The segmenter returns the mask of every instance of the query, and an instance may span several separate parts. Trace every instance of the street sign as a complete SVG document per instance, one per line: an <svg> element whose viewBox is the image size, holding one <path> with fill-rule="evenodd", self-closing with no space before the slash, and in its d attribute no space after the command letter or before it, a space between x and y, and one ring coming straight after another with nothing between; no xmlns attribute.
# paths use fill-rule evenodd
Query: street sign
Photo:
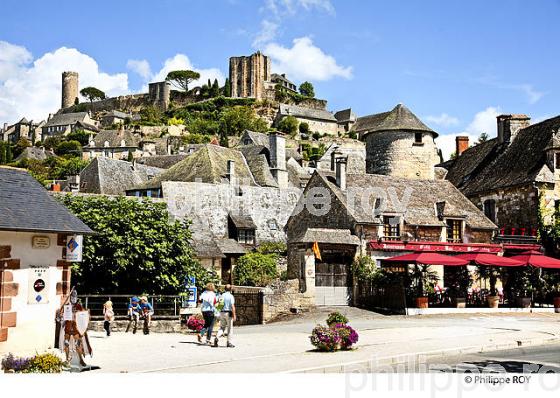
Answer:
<svg viewBox="0 0 560 398"><path fill-rule="evenodd" d="M82 235L70 235L67 237L66 252L66 261L71 262L82 262L82 247L83 239Z"/></svg>
<svg viewBox="0 0 560 398"><path fill-rule="evenodd" d="M49 287L49 266L30 266L29 273L28 296L28 304L45 304L49 302L49 297L48 293Z"/></svg>

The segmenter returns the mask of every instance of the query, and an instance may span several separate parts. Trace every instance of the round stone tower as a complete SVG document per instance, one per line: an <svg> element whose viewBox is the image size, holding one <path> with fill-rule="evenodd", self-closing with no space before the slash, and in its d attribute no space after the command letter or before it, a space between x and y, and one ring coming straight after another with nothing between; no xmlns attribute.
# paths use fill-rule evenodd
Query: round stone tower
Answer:
<svg viewBox="0 0 560 398"><path fill-rule="evenodd" d="M400 104L390 111L363 117L358 119L354 129L366 144L366 172L370 174L378 174L404 178L421 179L435 179L434 166L440 162L437 148L434 139L439 135L427 126L404 105Z"/></svg>
<svg viewBox="0 0 560 398"><path fill-rule="evenodd" d="M62 73L62 100L61 107L66 108L71 106L75 104L76 98L78 98L78 72L67 71Z"/></svg>

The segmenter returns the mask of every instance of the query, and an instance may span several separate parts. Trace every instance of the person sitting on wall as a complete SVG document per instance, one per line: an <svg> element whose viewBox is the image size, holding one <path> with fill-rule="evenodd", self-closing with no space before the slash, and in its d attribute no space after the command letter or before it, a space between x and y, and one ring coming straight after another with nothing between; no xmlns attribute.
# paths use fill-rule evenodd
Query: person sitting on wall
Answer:
<svg viewBox="0 0 560 398"><path fill-rule="evenodd" d="M142 315L148 317L148 327L150 327L153 314L154 314L154 310L152 304L148 302L148 300L146 296L142 296L140 299L140 306Z"/></svg>

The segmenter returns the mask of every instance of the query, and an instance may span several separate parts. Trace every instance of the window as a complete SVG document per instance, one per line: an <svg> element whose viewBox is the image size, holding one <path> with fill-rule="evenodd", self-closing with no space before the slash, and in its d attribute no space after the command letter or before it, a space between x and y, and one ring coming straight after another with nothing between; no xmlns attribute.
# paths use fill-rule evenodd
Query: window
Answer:
<svg viewBox="0 0 560 398"><path fill-rule="evenodd" d="M495 200L491 199L484 201L484 213L488 219L489 218L492 222L496 222L496 215Z"/></svg>
<svg viewBox="0 0 560 398"><path fill-rule="evenodd" d="M400 240L400 221L399 217L389 216L384 216L383 218L384 238L387 240Z"/></svg>
<svg viewBox="0 0 560 398"><path fill-rule="evenodd" d="M556 153L555 156L555 168L560 168L560 153Z"/></svg>
<svg viewBox="0 0 560 398"><path fill-rule="evenodd" d="M244 143L244 145L250 145L251 143L251 139L249 138L245 138Z"/></svg>
<svg viewBox="0 0 560 398"><path fill-rule="evenodd" d="M452 220L448 219L447 222L447 242L454 243L461 243L462 241L462 221L460 220Z"/></svg>
<svg viewBox="0 0 560 398"><path fill-rule="evenodd" d="M240 243L249 244L253 245L255 242L255 230L249 229L241 229L239 230L238 231L238 242Z"/></svg>
<svg viewBox="0 0 560 398"><path fill-rule="evenodd" d="M423 142L423 134L421 132L417 132L416 134L415 132L415 144L422 144Z"/></svg>

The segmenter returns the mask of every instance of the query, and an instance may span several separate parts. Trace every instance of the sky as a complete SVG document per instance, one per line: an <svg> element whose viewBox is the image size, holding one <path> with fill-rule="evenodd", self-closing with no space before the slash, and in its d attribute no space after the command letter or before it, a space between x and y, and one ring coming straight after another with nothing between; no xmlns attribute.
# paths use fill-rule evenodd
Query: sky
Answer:
<svg viewBox="0 0 560 398"><path fill-rule="evenodd" d="M360 116L386 111L402 102L441 136L436 141L446 157L453 151L456 134L467 135L474 142L483 131L491 137L496 135L496 115L503 113L525 113L535 122L560 114L560 81L558 72L560 63L560 0L441 1L279 0L98 0L94 2L29 0L2 0L0 7L0 122L12 123L23 117L41 121L60 106L60 73L66 69L80 72L80 87L94 85L112 96L146 91L148 82L162 80L171 69L193 69L201 72L201 81L217 78L222 83L227 75L229 56L248 55L258 49L271 57L273 73L285 73L297 84L307 80L314 84L317 97L328 100L328 110L335 111L350 107Z"/></svg>

